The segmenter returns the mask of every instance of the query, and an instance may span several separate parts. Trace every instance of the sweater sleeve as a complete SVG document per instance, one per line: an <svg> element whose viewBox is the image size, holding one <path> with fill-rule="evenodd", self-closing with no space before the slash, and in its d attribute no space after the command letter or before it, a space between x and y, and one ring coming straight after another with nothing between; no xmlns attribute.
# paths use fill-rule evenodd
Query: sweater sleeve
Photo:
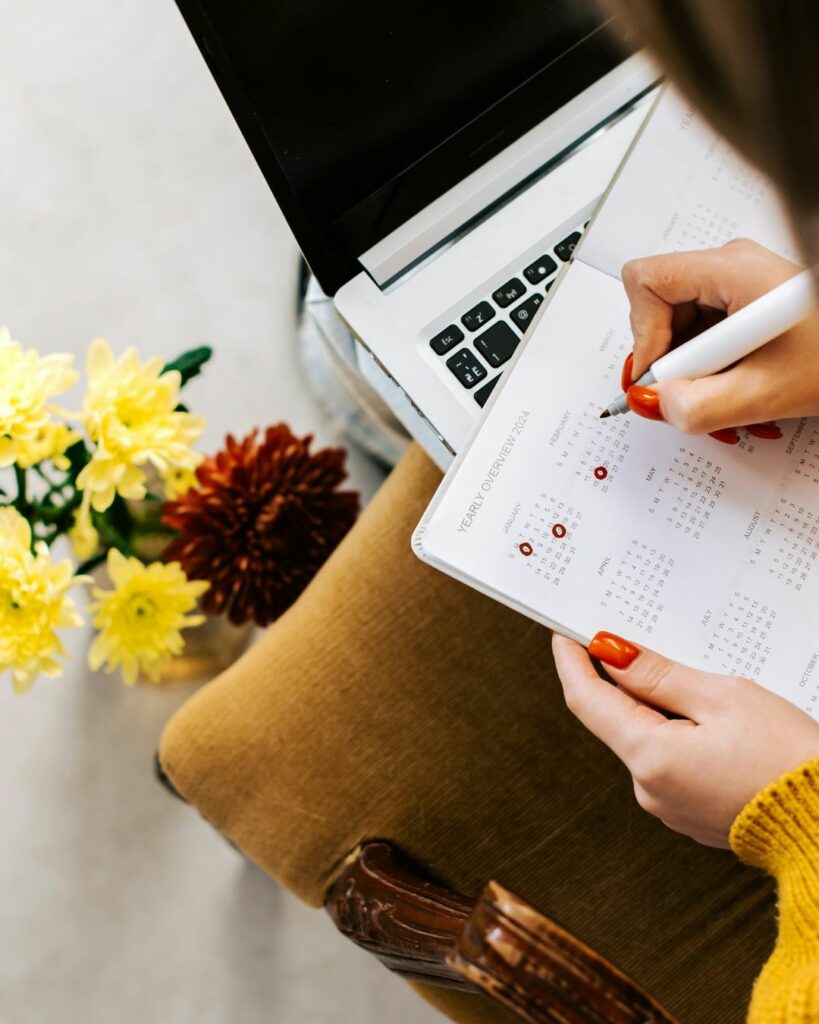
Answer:
<svg viewBox="0 0 819 1024"><path fill-rule="evenodd" d="M747 1024L819 1024L819 758L786 775L763 790L743 809L732 826L730 840L734 852L746 863L765 869L777 880L779 894L779 931L774 951L755 983Z"/></svg>

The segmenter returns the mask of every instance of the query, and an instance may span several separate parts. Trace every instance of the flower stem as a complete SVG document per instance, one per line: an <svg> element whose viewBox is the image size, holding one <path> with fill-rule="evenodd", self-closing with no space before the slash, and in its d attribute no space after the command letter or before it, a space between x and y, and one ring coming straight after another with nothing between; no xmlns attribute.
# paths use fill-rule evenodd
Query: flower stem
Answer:
<svg viewBox="0 0 819 1024"><path fill-rule="evenodd" d="M95 568L106 560L107 552L103 550L98 552L80 564L75 571L75 575L84 575L89 573Z"/></svg>
<svg viewBox="0 0 819 1024"><path fill-rule="evenodd" d="M15 464L14 469L15 478L18 492L15 504L23 516L28 503L27 498L27 482L26 471L19 466Z"/></svg>

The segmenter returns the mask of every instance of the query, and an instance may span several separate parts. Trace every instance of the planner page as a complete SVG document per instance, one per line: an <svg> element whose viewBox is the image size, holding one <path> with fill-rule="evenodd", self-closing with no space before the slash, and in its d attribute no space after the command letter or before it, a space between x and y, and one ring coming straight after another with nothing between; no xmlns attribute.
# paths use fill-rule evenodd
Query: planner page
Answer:
<svg viewBox="0 0 819 1024"><path fill-rule="evenodd" d="M686 436L669 426L630 414L599 420L599 413L619 390L621 366L632 345L626 296L619 281L577 261L568 271L470 446L452 468L412 541L419 556L535 618L583 640L606 628L690 665L716 672L750 676L813 714L819 695L819 513L819 420L783 421L781 440L758 440L741 431L741 443L730 447L711 438Z"/></svg>
<svg viewBox="0 0 819 1024"><path fill-rule="evenodd" d="M718 246L735 237L746 236L798 263L801 259L775 193L765 176L742 160L729 145L710 129L700 114L672 89L665 87L632 150L628 154L577 253L581 260L618 278L624 261L660 253Z"/></svg>

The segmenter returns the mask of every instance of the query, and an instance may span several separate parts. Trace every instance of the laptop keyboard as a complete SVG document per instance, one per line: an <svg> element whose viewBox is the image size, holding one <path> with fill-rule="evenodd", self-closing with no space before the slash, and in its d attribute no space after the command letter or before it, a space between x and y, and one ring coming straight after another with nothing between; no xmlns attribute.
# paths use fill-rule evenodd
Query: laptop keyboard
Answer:
<svg viewBox="0 0 819 1024"><path fill-rule="evenodd" d="M526 292L526 286L517 278L513 278L500 288L492 293L492 300L502 309L507 307L521 297Z"/></svg>
<svg viewBox="0 0 819 1024"><path fill-rule="evenodd" d="M448 368L464 389L473 390L473 398L482 409L502 374L477 387L493 371L503 366L513 355L521 338L528 328L534 315L554 281L560 265L570 259L586 225L570 234L491 293L490 297L479 302L461 315L458 323L453 323L429 340L429 345L436 355L445 357Z"/></svg>
<svg viewBox="0 0 819 1024"><path fill-rule="evenodd" d="M447 360L447 366L464 387L470 389L487 376L487 370L469 349L462 348Z"/></svg>
<svg viewBox="0 0 819 1024"><path fill-rule="evenodd" d="M462 324L471 332L477 331L496 316L496 310L486 301L482 301L462 315L461 320Z"/></svg>
<svg viewBox="0 0 819 1024"><path fill-rule="evenodd" d="M498 368L510 359L518 344L519 336L510 325L504 322L498 322L477 338L475 342L475 347L484 357L491 367Z"/></svg>

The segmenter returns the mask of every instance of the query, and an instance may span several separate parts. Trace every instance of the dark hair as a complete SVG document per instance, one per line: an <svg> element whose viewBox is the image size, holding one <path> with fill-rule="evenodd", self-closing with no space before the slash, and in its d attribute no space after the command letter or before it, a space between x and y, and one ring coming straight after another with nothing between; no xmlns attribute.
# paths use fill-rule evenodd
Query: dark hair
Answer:
<svg viewBox="0 0 819 1024"><path fill-rule="evenodd" d="M819 4L814 0L610 0L640 42L654 55L677 86L687 95L721 133L753 163L769 175L779 189L809 260L819 258Z"/></svg>

